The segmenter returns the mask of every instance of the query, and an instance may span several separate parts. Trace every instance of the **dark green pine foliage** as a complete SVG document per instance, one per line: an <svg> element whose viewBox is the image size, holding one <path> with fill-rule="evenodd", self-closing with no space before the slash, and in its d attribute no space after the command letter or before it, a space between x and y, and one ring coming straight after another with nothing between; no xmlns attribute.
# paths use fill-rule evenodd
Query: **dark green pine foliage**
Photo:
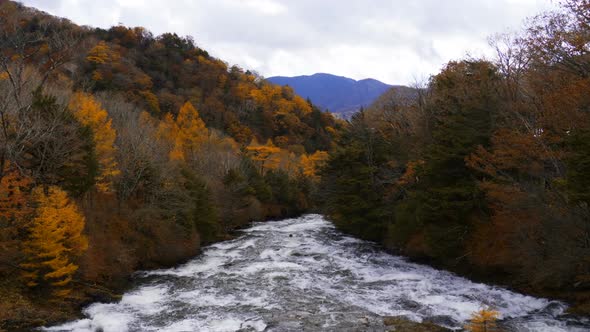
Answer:
<svg viewBox="0 0 590 332"><path fill-rule="evenodd" d="M294 202L296 195L295 191L296 187L292 184L287 173L285 171L276 169L269 171L264 175L264 179L271 189L272 195L272 202L279 204L295 205Z"/></svg>
<svg viewBox="0 0 590 332"><path fill-rule="evenodd" d="M382 138L366 121L364 112L359 112L353 116L348 126L343 130L338 149L332 153L327 165L322 172L321 196L325 211L339 228L344 231L370 240L381 241L390 220L391 210L383 201L384 193L384 188L379 176L379 166L385 163L388 155L387 146Z"/></svg>
<svg viewBox="0 0 590 332"><path fill-rule="evenodd" d="M442 73L434 77L431 83L433 99L430 109L432 116L433 143L426 149L423 166L418 171L418 183L414 191L410 193L408 200L399 206L397 225L404 224L406 229L422 229L432 257L446 260L459 257L463 252L463 246L471 224L475 217L483 215L484 204L482 194L477 186L475 174L466 166L465 160L479 145L487 146L489 142L493 117L499 105L495 88L498 77L493 66L486 62L465 62L451 63Z"/></svg>
<svg viewBox="0 0 590 332"><path fill-rule="evenodd" d="M567 144L570 151L571 151L567 159L567 191L569 199L572 204L581 204L590 205L590 130L574 130L567 139Z"/></svg>
<svg viewBox="0 0 590 332"><path fill-rule="evenodd" d="M54 96L48 95L39 89L33 93L33 100L31 110L28 114L31 131L40 136L48 136L34 145L28 145L27 158L24 163L27 167L33 170L33 175L37 181L61 186L69 192L73 197L80 197L94 186L96 177L98 173L98 162L96 157L92 131L90 128L79 123L66 107L59 104ZM52 132L53 135L45 135Z"/></svg>
<svg viewBox="0 0 590 332"><path fill-rule="evenodd" d="M265 203L269 203L272 201L273 195L272 189L265 180L264 177L250 159L246 158L242 160L241 165L242 170L245 176L250 189L253 194L260 202Z"/></svg>
<svg viewBox="0 0 590 332"><path fill-rule="evenodd" d="M200 235L202 244L207 244L215 241L219 239L221 235L221 227L216 208L212 199L210 191L206 183L199 177L188 169L183 169L181 173L184 179L184 188L187 192L188 200L184 213L187 220L193 223Z"/></svg>

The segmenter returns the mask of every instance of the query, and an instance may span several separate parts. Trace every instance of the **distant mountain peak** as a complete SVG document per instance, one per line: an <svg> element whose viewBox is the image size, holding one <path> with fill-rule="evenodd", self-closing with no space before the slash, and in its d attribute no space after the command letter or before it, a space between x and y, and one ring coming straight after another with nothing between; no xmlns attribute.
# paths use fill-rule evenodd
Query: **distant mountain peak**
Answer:
<svg viewBox="0 0 590 332"><path fill-rule="evenodd" d="M371 78L359 80L327 73L317 73L310 75L304 75L292 77L282 76L271 77L266 79L272 83L284 86L287 85L293 88L296 93L304 98L308 98L315 104L324 110L328 110L341 116L346 117L364 107L371 105L378 97L393 87L390 85Z"/></svg>

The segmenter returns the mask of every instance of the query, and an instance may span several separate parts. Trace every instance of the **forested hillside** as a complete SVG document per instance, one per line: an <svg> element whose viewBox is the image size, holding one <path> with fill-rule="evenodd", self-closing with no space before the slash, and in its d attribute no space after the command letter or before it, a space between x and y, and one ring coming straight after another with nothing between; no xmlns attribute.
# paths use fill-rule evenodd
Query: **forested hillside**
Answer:
<svg viewBox="0 0 590 332"><path fill-rule="evenodd" d="M166 34L155 36L145 29L116 26L106 30L80 26L10 1L0 1L0 329L25 328L71 317L80 305L94 300L112 299L133 271L177 263L197 254L201 245L228 238L231 231L251 221L295 215L313 207L310 197L318 180L317 169L325 162L340 124L329 113L324 113L298 96L289 88L272 85L255 75L212 57L189 37Z"/></svg>
<svg viewBox="0 0 590 332"><path fill-rule="evenodd" d="M472 58L450 62L421 89L391 90L348 122L340 121L295 94L291 88L273 85L251 72L212 57L190 38L169 33L157 36L140 27L115 26L107 30L81 26L11 1L0 0L0 330L28 329L75 317L85 303L116 300L136 270L175 265L199 253L201 246L232 237L232 232L253 220L269 220L321 209L344 232L380 243L388 249L470 276L508 285L522 291L574 302L573 312L590 314L590 0L563 0L559 11L532 18L521 33L497 36L492 42L498 53L494 60ZM497 312L482 307L480 314L497 318Z"/></svg>
<svg viewBox="0 0 590 332"><path fill-rule="evenodd" d="M568 0L561 2L561 10L531 19L526 30L518 34L497 36L493 41L498 53L495 60L469 59L451 62L412 98L391 95L371 108L354 116L344 129L338 145L322 174L322 195L326 212L341 229L364 238L374 240L412 257L423 259L470 275L483 277L546 296L559 296L577 304L573 311L590 313L590 49L590 0Z"/></svg>

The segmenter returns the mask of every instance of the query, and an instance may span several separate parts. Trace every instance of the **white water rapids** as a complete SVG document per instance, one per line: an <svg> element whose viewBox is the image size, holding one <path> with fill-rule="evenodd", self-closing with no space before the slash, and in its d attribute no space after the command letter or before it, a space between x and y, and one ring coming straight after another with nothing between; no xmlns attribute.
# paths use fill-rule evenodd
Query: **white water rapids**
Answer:
<svg viewBox="0 0 590 332"><path fill-rule="evenodd" d="M371 323L379 320L379 316L404 316L415 321L428 321L454 329L460 329L475 311L489 307L501 312L501 326L510 331L590 331L590 322L564 315L565 305L559 302L522 295L500 288L472 282L448 272L409 262L403 258L385 253L371 243L349 237L338 231L320 215L308 215L303 217L275 222L255 223L238 238L206 247L203 253L188 263L177 268L137 273L135 288L124 295L119 303L95 303L83 310L87 318L45 329L51 331L259 331L385 331L384 327Z"/></svg>

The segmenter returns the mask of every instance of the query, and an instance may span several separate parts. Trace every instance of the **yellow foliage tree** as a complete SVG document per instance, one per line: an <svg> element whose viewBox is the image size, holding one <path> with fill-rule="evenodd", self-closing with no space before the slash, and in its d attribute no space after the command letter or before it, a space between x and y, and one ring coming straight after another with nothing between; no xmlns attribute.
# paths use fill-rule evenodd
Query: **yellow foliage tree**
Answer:
<svg viewBox="0 0 590 332"><path fill-rule="evenodd" d="M46 193L42 187L37 187L32 191L37 205L34 218L31 226L29 239L24 242L24 251L28 257L27 262L20 265L28 271L22 274L30 287L48 284L53 288L53 295L57 297L65 297L71 292L70 283L78 267L74 262L75 258L83 254L88 246L87 238L82 234L85 224L85 219L74 202L70 201L66 192L58 187L53 186L48 188Z"/></svg>
<svg viewBox="0 0 590 332"><path fill-rule="evenodd" d="M498 311L487 309L483 309L479 311L474 313L473 312L470 323L465 326L465 330L472 332L494 332L499 331L497 327L496 322L500 315Z"/></svg>
<svg viewBox="0 0 590 332"><path fill-rule="evenodd" d="M190 102L186 102L181 108L175 121L169 113L160 124L158 130L158 137L172 143L173 145L169 156L171 160L180 160L185 161L188 159L194 159L202 144L208 140L209 132L205 124L200 117L198 112Z"/></svg>
<svg viewBox="0 0 590 332"><path fill-rule="evenodd" d="M295 95L291 87L281 87L277 85L266 84L261 87L252 89L249 96L255 103L267 111L277 115L297 114L300 116L310 113L312 111L311 107L307 101L300 97Z"/></svg>
<svg viewBox="0 0 590 332"><path fill-rule="evenodd" d="M91 49L87 55L86 60L93 63L99 64L103 64L114 61L118 60L118 54L112 51L110 47L103 41L100 41L96 46Z"/></svg>
<svg viewBox="0 0 590 332"><path fill-rule="evenodd" d="M158 139L163 140L174 142L176 140L175 136L177 132L176 124L173 117L170 113L166 113L163 119L159 122L158 126L157 135ZM144 111L142 114L142 118L145 120L153 121L154 119L146 113Z"/></svg>
<svg viewBox="0 0 590 332"><path fill-rule="evenodd" d="M308 114L312 112L312 109L309 103L304 99L299 96L295 96L293 100L296 109L302 114Z"/></svg>
<svg viewBox="0 0 590 332"><path fill-rule="evenodd" d="M280 158L279 154L281 149L277 147L273 144L272 140L269 139L265 145L261 145L255 140L252 141L250 145L246 149L248 154L252 160L256 162L260 165L260 169L262 174L267 170L273 170L278 168L280 164Z"/></svg>
<svg viewBox="0 0 590 332"><path fill-rule="evenodd" d="M169 156L170 160L184 160L184 153L176 143L177 143L178 128L176 123L171 114L167 113L164 117L162 121L158 124L157 137L161 140L171 145Z"/></svg>
<svg viewBox="0 0 590 332"><path fill-rule="evenodd" d="M317 151L311 155L303 154L300 159L300 162L303 170L303 174L308 177L314 180L318 180L320 178L317 174L318 170L326 164L330 155L324 151Z"/></svg>
<svg viewBox="0 0 590 332"><path fill-rule="evenodd" d="M108 113L103 109L101 104L88 94L80 93L76 93L72 98L69 105L70 109L78 121L92 130L95 145L95 149L99 165L99 173L96 185L98 190L102 192L110 192L112 189L112 179L121 172L117 169L117 163L115 159L116 149L114 145L116 137L116 132L112 127L112 120L108 118Z"/></svg>
<svg viewBox="0 0 590 332"><path fill-rule="evenodd" d="M176 122L178 130L176 140L175 148L184 151L185 158L197 152L200 146L207 140L209 133L205 124L200 117L198 112L190 102L186 102L181 108L177 117Z"/></svg>

